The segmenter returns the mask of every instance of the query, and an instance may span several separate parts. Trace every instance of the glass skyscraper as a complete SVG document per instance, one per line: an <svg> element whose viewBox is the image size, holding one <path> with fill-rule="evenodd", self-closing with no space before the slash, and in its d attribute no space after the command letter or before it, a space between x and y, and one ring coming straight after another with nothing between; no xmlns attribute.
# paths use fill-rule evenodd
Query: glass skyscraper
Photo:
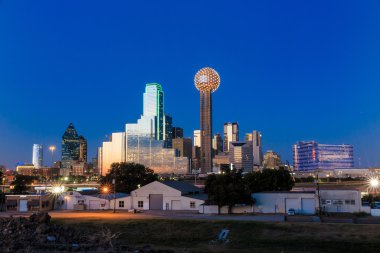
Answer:
<svg viewBox="0 0 380 253"><path fill-rule="evenodd" d="M294 169L302 171L309 171L319 169L325 170L340 169L346 169L354 167L353 146L344 144L340 145L320 144L314 141L302 141L304 142L299 142L293 146L293 151Z"/></svg>
<svg viewBox="0 0 380 253"><path fill-rule="evenodd" d="M117 162L132 162L142 164L152 169L157 173L162 174L186 174L188 171L188 157L177 157L175 149L167 148L172 146L172 118L164 113L163 107L164 103L164 94L161 85L157 84L147 84L143 98L143 114L137 122L133 124L126 124L125 128L125 132L112 134L112 139L108 142L103 142L103 146L100 150L102 159L102 176L108 173L112 163Z"/></svg>
<svg viewBox="0 0 380 253"><path fill-rule="evenodd" d="M71 165L72 161L76 161L79 160L80 146L80 142L78 134L74 127L75 126L71 123L70 123L62 137L62 168L65 169L69 169ZM65 175L67 174L66 172Z"/></svg>
<svg viewBox="0 0 380 253"><path fill-rule="evenodd" d="M36 169L43 167L43 145L38 144L34 144L33 147L33 153L32 162L35 168L38 168Z"/></svg>
<svg viewBox="0 0 380 253"><path fill-rule="evenodd" d="M155 120L155 139L160 140L164 140L164 116L165 118L164 111L164 93L160 84L155 83L146 84L145 92L143 95L143 115L150 117L150 116L155 117L154 122Z"/></svg>

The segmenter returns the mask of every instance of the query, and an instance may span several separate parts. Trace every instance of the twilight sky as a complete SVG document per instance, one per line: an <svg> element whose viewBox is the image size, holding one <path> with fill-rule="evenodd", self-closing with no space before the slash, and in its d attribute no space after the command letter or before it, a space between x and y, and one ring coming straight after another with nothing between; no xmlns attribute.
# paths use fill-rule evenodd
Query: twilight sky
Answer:
<svg viewBox="0 0 380 253"><path fill-rule="evenodd" d="M53 143L60 150L61 137L69 123L73 122L78 132L88 139L90 157L94 156L96 149L109 133L124 130L124 123L134 123L142 112L142 96L146 82L157 82L162 84L165 94L165 111L173 117L174 125L183 127L187 136L192 136L192 131L199 128L199 95L193 84L193 76L201 67L210 66L219 72L222 82L213 97L214 133L222 132L223 122L235 121L239 122L241 135L256 129L262 131L264 148L274 150L292 164L292 144L300 140L314 140L324 143L338 144L345 143L354 145L356 166L380 166L380 21L380 1L329 0L217 1L192 0L186 1L137 1L52 1L48 0L24 1L0 0L0 163L14 169L16 161L31 162L33 142L45 145L45 162L50 161L47 147ZM54 157L59 159L60 151Z"/></svg>

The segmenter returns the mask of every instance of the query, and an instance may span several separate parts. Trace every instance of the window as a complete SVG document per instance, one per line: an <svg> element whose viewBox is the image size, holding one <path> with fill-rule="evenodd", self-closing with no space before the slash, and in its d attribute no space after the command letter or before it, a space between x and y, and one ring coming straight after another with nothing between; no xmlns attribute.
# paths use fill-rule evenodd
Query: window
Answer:
<svg viewBox="0 0 380 253"><path fill-rule="evenodd" d="M196 202L192 201L190 203L190 208L195 208L195 203Z"/></svg>
<svg viewBox="0 0 380 253"><path fill-rule="evenodd" d="M345 200L345 203L346 205L350 205L350 200Z"/></svg>
<svg viewBox="0 0 380 253"><path fill-rule="evenodd" d="M355 205L355 200L351 200L351 205Z"/></svg>
<svg viewBox="0 0 380 253"><path fill-rule="evenodd" d="M78 204L84 204L85 202L85 200L78 200Z"/></svg>
<svg viewBox="0 0 380 253"><path fill-rule="evenodd" d="M141 201L138 201L138 206L139 208L143 208L143 203L145 202Z"/></svg>
<svg viewBox="0 0 380 253"><path fill-rule="evenodd" d="M124 207L124 201L119 201L119 207Z"/></svg>

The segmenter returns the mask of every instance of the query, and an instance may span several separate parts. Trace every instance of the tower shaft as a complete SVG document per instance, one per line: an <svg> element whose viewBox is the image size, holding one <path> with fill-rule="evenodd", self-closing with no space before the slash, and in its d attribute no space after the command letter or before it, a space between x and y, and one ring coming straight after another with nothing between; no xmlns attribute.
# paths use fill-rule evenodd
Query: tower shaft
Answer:
<svg viewBox="0 0 380 253"><path fill-rule="evenodd" d="M208 91L200 91L200 120L201 142L200 155L201 169L202 173L212 172L212 94L210 90Z"/></svg>

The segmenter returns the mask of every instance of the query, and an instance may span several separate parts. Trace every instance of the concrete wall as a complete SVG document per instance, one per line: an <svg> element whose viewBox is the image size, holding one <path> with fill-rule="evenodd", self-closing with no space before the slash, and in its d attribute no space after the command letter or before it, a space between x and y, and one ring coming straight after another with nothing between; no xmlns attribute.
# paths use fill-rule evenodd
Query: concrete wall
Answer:
<svg viewBox="0 0 380 253"><path fill-rule="evenodd" d="M117 197L116 202L115 209L118 210L127 210L132 208L131 205L131 198L130 196L126 196L128 197L118 198ZM110 200L109 202L110 206L110 209L113 209L114 207L114 200ZM121 201L124 201L124 207L121 207L119 202Z"/></svg>
<svg viewBox="0 0 380 253"><path fill-rule="evenodd" d="M296 209L296 213L302 213L302 199L308 199L313 198L316 202L315 193L291 192L266 192L264 193L257 193L251 194L256 201L254 205L254 212L257 213L283 213L283 214L287 213L286 206L286 199L295 199L297 202L297 206L293 209ZM317 206L317 203L314 204Z"/></svg>
<svg viewBox="0 0 380 253"><path fill-rule="evenodd" d="M200 205L198 208L199 213L206 214L218 214L218 206L216 205ZM247 206L236 206L232 208L232 212L233 214L252 213L253 209L253 207L249 205ZM220 211L221 214L228 214L228 206L223 206Z"/></svg>
<svg viewBox="0 0 380 253"><path fill-rule="evenodd" d="M353 213L361 211L361 196L359 191L355 190L321 190L320 193L321 202L322 210L328 212L340 212Z"/></svg>

